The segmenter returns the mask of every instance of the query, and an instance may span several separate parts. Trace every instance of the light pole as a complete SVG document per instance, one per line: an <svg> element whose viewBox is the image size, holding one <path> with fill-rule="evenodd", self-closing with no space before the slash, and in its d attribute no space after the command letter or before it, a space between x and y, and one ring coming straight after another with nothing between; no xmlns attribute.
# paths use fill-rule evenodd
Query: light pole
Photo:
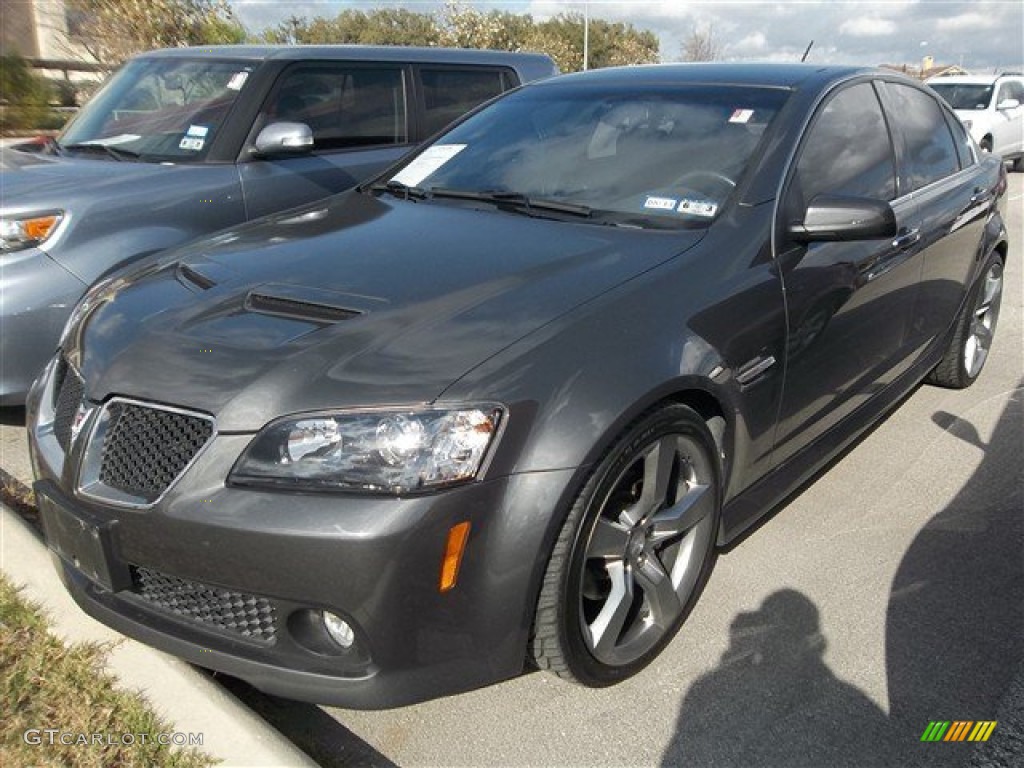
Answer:
<svg viewBox="0 0 1024 768"><path fill-rule="evenodd" d="M588 68L589 52L589 2L585 2L584 24L583 57L583 69L585 72Z"/></svg>

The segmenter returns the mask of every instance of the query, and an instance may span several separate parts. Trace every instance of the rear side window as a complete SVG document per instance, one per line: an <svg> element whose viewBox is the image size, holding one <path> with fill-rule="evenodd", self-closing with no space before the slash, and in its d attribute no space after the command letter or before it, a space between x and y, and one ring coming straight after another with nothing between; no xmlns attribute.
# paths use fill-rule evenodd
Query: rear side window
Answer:
<svg viewBox="0 0 1024 768"><path fill-rule="evenodd" d="M860 197L890 201L896 195L895 164L891 141L881 107L872 85L865 82L845 88L830 99L817 115L801 148L787 202L793 213L798 215L814 197L824 194Z"/></svg>
<svg viewBox="0 0 1024 768"><path fill-rule="evenodd" d="M318 64L297 66L285 72L265 107L263 123L286 121L306 123L313 131L315 151L369 146L402 144L408 141L406 113L406 93L403 70L399 67L361 67L349 65Z"/></svg>
<svg viewBox="0 0 1024 768"><path fill-rule="evenodd" d="M916 190L957 172L960 168L957 149L940 105L932 96L915 88L897 83L885 83L885 90L894 121L900 127L904 140L904 160L912 188Z"/></svg>
<svg viewBox="0 0 1024 768"><path fill-rule="evenodd" d="M424 96L425 116L424 130L426 135L432 135L473 108L509 89L513 84L509 75L501 70L442 68L434 69L424 68L419 71Z"/></svg>

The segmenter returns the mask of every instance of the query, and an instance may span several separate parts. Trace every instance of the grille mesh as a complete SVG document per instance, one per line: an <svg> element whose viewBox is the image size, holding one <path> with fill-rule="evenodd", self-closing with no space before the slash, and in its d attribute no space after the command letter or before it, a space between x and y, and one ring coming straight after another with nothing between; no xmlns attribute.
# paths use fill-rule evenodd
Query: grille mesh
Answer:
<svg viewBox="0 0 1024 768"><path fill-rule="evenodd" d="M104 440L99 477L101 482L107 486L152 501L161 495L185 468L212 435L213 427L211 421L201 417L128 403L116 402L109 406L111 424Z"/></svg>
<svg viewBox="0 0 1024 768"><path fill-rule="evenodd" d="M69 366L62 357L58 363L58 367L55 373L55 389L56 393L55 414L53 428L54 434L63 451L67 453L70 448L72 428L76 414L82 402L84 394L84 383L75 370Z"/></svg>
<svg viewBox="0 0 1024 768"><path fill-rule="evenodd" d="M195 621L251 639L269 643L276 639L276 613L274 605L268 599L203 584L171 576L140 566L132 566L135 594L158 608Z"/></svg>

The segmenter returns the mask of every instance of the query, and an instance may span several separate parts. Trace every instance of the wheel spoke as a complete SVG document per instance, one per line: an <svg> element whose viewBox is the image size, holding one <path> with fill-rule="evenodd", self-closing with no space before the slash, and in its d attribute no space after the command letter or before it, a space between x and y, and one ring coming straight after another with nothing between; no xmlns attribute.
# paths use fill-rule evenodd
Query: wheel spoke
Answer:
<svg viewBox="0 0 1024 768"><path fill-rule="evenodd" d="M588 625L591 647L599 655L607 655L613 650L625 624L633 602L634 591L633 576L623 561L608 564L607 571L611 581L611 590L601 610L593 622Z"/></svg>
<svg viewBox="0 0 1024 768"><path fill-rule="evenodd" d="M600 516L592 533L587 549L587 558L615 558L622 559L625 555L629 535L629 531L621 525Z"/></svg>
<svg viewBox="0 0 1024 768"><path fill-rule="evenodd" d="M673 470L676 460L677 443L675 437L663 437L644 458L644 469L643 486L640 499L633 509L631 516L636 515L636 519L630 521L635 524L643 517L666 503Z"/></svg>
<svg viewBox="0 0 1024 768"><path fill-rule="evenodd" d="M650 554L634 571L636 581L643 591L650 607L652 620L659 626L664 628L669 626L682 610L681 603L669 576L656 554Z"/></svg>
<svg viewBox="0 0 1024 768"><path fill-rule="evenodd" d="M683 534L709 515L713 510L713 496L708 485L694 484L674 505L657 513L652 519L650 538L653 543L658 544Z"/></svg>
<svg viewBox="0 0 1024 768"><path fill-rule="evenodd" d="M985 350L990 348L993 337L992 331L981 322L976 321L973 325L972 332L977 340L978 346Z"/></svg>

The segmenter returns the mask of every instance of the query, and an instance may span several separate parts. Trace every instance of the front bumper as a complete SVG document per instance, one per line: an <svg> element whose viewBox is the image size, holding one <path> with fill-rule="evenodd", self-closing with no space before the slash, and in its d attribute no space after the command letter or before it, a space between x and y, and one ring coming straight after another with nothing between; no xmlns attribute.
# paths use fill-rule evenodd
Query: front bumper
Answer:
<svg viewBox="0 0 1024 768"><path fill-rule="evenodd" d="M39 374L56 348L64 325L87 286L36 247L0 255L0 326L3 330L0 339L0 406L21 406L32 382Z"/></svg>
<svg viewBox="0 0 1024 768"><path fill-rule="evenodd" d="M52 397L52 367L29 397L29 439L43 516L103 530L105 579L89 578L94 569L81 562L76 566L66 550L56 561L65 585L85 612L124 633L201 666L236 676L269 693L302 700L358 708L390 707L475 688L522 672L535 599L554 512L570 479L571 471L524 474L467 485L428 496L393 498L352 495L278 493L224 486L224 478L253 435L218 434L157 504L144 510L115 507L79 496L74 489L80 448L72 444L66 458L39 412L43 397ZM449 528L467 520L472 527L455 588L442 594L437 587ZM355 628L356 643L349 652L330 642L317 618L324 609L341 616ZM256 610L272 612L272 631L239 632ZM164 592L155 603L145 584L155 572ZM58 549L57 522L47 522L50 549Z"/></svg>

